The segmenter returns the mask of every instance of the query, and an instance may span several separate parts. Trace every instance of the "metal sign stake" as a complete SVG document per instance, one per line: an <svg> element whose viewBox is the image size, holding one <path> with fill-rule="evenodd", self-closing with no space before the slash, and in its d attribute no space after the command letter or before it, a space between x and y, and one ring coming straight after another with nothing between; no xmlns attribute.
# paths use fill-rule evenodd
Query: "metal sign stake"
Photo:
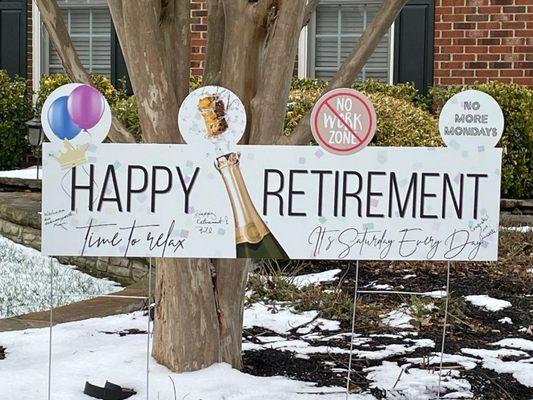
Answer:
<svg viewBox="0 0 533 400"><path fill-rule="evenodd" d="M49 327L49 338L48 361L48 394L47 399L51 400L52 371L52 350L53 328L53 310L54 306L53 301L53 260L50 256L50 309L49 316L50 314Z"/></svg>
<svg viewBox="0 0 533 400"><path fill-rule="evenodd" d="M450 277L450 269L451 263L449 260L447 263L446 292L444 322L443 325L442 338L440 359L439 368L439 376L437 394L437 399L441 399L442 370L443 366L443 359L445 347L445 340L447 327L448 311L449 299Z"/></svg>
<svg viewBox="0 0 533 400"><path fill-rule="evenodd" d="M346 400L348 400L350 388L351 372L353 353L353 346L355 325L356 313L357 297L358 293L359 273L359 259L356 262L356 273L354 293L353 303L352 324L351 328L349 360L348 369L347 381L346 386Z"/></svg>
<svg viewBox="0 0 533 400"><path fill-rule="evenodd" d="M146 400L149 400L150 396L149 389L149 374L150 374L149 370L151 354L150 353L150 340L151 314L152 284L152 259L153 258L149 257L148 283L148 296L147 300L148 306L148 313L147 320L148 318L147 327L147 340L146 347L147 345L146 368ZM155 307L154 310L155 313Z"/></svg>

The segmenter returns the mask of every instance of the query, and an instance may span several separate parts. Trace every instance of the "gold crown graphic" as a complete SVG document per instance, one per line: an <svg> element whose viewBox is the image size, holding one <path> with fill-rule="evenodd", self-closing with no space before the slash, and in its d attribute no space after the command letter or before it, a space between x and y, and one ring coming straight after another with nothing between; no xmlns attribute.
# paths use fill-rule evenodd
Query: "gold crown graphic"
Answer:
<svg viewBox="0 0 533 400"><path fill-rule="evenodd" d="M90 144L85 144L81 146L74 148L72 144L66 139L65 139L63 143L65 150L66 151L57 155L52 155L59 162L61 169L69 169L86 163L86 152Z"/></svg>

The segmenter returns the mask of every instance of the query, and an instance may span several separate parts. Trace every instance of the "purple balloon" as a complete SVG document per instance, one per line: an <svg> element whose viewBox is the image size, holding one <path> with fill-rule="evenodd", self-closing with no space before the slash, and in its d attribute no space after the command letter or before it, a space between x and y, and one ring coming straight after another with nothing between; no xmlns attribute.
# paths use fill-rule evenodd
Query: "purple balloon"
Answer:
<svg viewBox="0 0 533 400"><path fill-rule="evenodd" d="M81 85L72 91L69 96L67 106L70 117L79 127L85 130L92 128L99 122L103 114L105 106L105 100L102 94L97 90L91 86L87 85Z"/></svg>

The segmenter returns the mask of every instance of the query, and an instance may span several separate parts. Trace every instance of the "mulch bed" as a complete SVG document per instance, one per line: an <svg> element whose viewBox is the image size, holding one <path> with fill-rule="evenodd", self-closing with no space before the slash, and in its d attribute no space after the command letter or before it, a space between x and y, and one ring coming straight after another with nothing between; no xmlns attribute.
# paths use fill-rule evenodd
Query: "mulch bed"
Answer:
<svg viewBox="0 0 533 400"><path fill-rule="evenodd" d="M491 348L490 344L509 337L533 340L531 312L533 308L533 273L527 270L533 268L533 232L526 233L502 231L500 235L500 253L498 262L478 263L456 262L452 264L450 287L450 312L461 313L454 318L450 317L445 346L445 353L458 354L462 348ZM244 371L258 376L281 375L304 381L316 382L321 386L332 386L345 387L346 373L333 371L336 367L347 369L348 355L311 354L309 359L302 359L293 353L269 349L257 351L245 351L244 356ZM446 262L360 262L359 288L374 282L391 285L395 290L422 292L444 289L446 281ZM469 370L461 370L461 377L470 381L475 398L491 400L510 399L520 400L533 398L533 389L520 384L509 374L501 374L479 367ZM341 286L342 290L353 293L355 281L355 262L320 262L314 262L301 273L314 273L341 267L343 272L338 276L344 276ZM442 317L418 329L418 337L435 340L435 348L421 348L407 357L420 357L440 350L442 327ZM487 295L495 298L509 301L513 306L497 312L486 311L463 300L466 295ZM362 370L373 365L380 365L381 361L354 359L353 392L368 390L369 382ZM409 301L409 297L393 295L362 295L360 302L381 302L392 310L401 303ZM376 332L376 327L362 324L355 331L364 335L372 333L391 333L388 326ZM386 338L375 338L372 347L376 344L388 344ZM398 356L386 360L406 363L405 357ZM497 320L505 317L511 318L513 324L503 324ZM386 394L376 390L372 391L376 398L385 398ZM344 321L341 328L345 332L350 330L349 324ZM340 347L337 343L321 342L320 344ZM408 274L416 274L415 278L404 279Z"/></svg>

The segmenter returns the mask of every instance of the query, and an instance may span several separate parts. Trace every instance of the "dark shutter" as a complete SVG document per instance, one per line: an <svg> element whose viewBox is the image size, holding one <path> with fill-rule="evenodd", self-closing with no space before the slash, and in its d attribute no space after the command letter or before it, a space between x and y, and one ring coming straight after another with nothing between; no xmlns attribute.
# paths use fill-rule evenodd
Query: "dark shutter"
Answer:
<svg viewBox="0 0 533 400"><path fill-rule="evenodd" d="M420 91L425 94L428 87L432 85L433 75L433 47L434 25L434 0L409 0L395 22L394 70L394 83L407 82L413 82Z"/></svg>
<svg viewBox="0 0 533 400"><path fill-rule="evenodd" d="M119 80L126 78L126 85L127 93L131 95L133 93L127 70L126 65L121 49L117 34L113 26L112 25L111 44L111 80L112 84L116 87L120 86Z"/></svg>
<svg viewBox="0 0 533 400"><path fill-rule="evenodd" d="M26 0L0 0L0 69L6 69L9 75L13 76L17 75L26 78Z"/></svg>

